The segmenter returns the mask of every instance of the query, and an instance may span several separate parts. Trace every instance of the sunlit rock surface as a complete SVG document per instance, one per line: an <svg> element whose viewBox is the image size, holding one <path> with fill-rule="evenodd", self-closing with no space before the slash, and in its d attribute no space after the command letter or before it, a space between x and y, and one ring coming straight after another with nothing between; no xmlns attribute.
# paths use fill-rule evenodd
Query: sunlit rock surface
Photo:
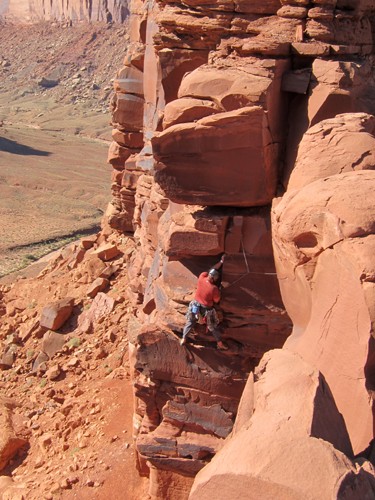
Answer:
<svg viewBox="0 0 375 500"><path fill-rule="evenodd" d="M193 477L217 453L212 465L200 472L191 497L202 498L207 484L231 497L240 497L251 488L262 486L264 498L326 498L354 489L360 495L373 494L371 466L364 472L356 469L352 453L367 453L373 437L371 403L373 368L371 337L373 317L373 212L374 100L372 20L375 7L372 2L306 1L150 3L131 2L130 44L114 85L113 112L114 140L108 161L114 166L113 202L103 227L133 233L138 249L129 262L129 296L135 316L130 323L139 470L149 477L151 498L187 498ZM284 347L290 351L279 354L296 362L295 378L285 378L285 393L295 398L294 417L281 432L276 422L278 407L264 405L246 389L244 395L254 402L254 419L263 421L265 428L236 425L232 444L223 443L235 421L240 397L245 383L267 351ZM187 305L192 298L198 274L216 263L225 252L222 280L222 337L229 350L220 353L201 325L185 348L178 346ZM303 419L300 413L306 398L294 388L310 380L310 372L315 384ZM144 143L136 150L123 140L127 133L143 134ZM267 373L276 380L283 375L279 363L270 362ZM241 471L241 481L233 480L231 469ZM251 403L242 400L241 405L252 416ZM317 424L329 416L325 430ZM290 440L296 418L296 440ZM262 474L259 464L269 469L269 474ZM287 449L291 463L284 458Z"/></svg>
<svg viewBox="0 0 375 500"><path fill-rule="evenodd" d="M43 17L73 23L79 20L122 21L130 13L123 65L114 77L111 104L113 133L107 159L112 168L112 200L103 219L101 233L92 249L76 248L68 261L93 304L77 318L77 331L88 334L116 310L118 302L104 293L110 259L126 261L126 320L119 317L119 327L129 340L131 375L134 388L134 432L138 472L149 479L149 498L181 500L190 498L241 498L256 490L257 498L370 498L374 497L373 450L373 418L374 364L373 341L374 309L374 98L373 21L375 7L373 1L225 1L204 2L192 0L182 3L133 0L127 6L117 2L87 3L78 12L76 3L12 3L7 4L7 17L30 19L44 8ZM203 324L197 327L185 347L179 344L188 303L193 297L198 275L215 264L224 252L226 256L222 272L221 331L227 350L221 352ZM33 364L36 373L49 361L42 351ZM16 314L20 298L4 305L7 314ZM5 369L12 367L14 352L3 351ZM26 337L39 332L37 323L23 332Z"/></svg>

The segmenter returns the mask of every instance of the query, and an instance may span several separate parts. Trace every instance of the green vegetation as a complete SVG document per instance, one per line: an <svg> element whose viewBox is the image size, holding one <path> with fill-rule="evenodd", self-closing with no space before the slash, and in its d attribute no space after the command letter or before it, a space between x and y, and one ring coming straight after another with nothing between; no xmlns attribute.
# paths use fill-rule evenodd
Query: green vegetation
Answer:
<svg viewBox="0 0 375 500"><path fill-rule="evenodd" d="M31 261L35 261L39 258L37 256L30 254L26 254L25 259Z"/></svg>
<svg viewBox="0 0 375 500"><path fill-rule="evenodd" d="M113 370L110 366L106 364L104 367L104 370L107 375L111 373Z"/></svg>
<svg viewBox="0 0 375 500"><path fill-rule="evenodd" d="M68 347L72 348L76 348L80 346L81 342L81 339L77 337L72 337L67 343Z"/></svg>
<svg viewBox="0 0 375 500"><path fill-rule="evenodd" d="M27 306L28 309L32 309L36 307L37 303L36 299L33 299Z"/></svg>
<svg viewBox="0 0 375 500"><path fill-rule="evenodd" d="M70 454L72 457L81 450L80 449L79 447L75 447L71 449Z"/></svg>

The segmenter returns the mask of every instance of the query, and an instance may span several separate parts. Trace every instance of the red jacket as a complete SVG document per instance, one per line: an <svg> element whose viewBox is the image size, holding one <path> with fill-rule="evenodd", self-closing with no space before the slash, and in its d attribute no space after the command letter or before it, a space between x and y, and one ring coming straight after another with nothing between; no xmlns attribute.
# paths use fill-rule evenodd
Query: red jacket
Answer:
<svg viewBox="0 0 375 500"><path fill-rule="evenodd" d="M199 277L195 296L195 300L201 304L206 307L212 307L216 303L220 302L220 292L217 286L209 281L207 272L202 272Z"/></svg>

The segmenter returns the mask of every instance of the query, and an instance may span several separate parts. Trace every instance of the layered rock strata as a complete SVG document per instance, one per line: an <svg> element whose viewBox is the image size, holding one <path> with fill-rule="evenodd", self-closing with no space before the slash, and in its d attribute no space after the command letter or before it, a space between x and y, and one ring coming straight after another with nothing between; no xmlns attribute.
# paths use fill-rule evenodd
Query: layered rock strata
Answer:
<svg viewBox="0 0 375 500"><path fill-rule="evenodd" d="M344 268L353 237L372 236L374 218L370 206L364 229L361 225L366 203L353 210L359 219L324 214L336 189L343 193L335 208L348 197L350 182L358 183L358 194L371 189L373 174L357 170L373 169L373 28L374 5L370 2L317 1L215 2L157 2L145 4L138 0L131 3L130 42L124 62L115 81L113 105L114 142L108 159L114 167L113 201L104 224L107 231L120 230L133 233L137 248L129 266L129 299L133 305L134 319L130 322L133 374L136 390L137 447L140 473L150 476L150 495L154 498L169 498L174 484L173 498L186 498L193 477L223 445L223 439L230 433L246 378L267 350L283 346L292 328L280 297L271 241L271 202L288 188L288 193L275 209L273 217L277 266L284 302L295 327L287 345L309 362L317 377L324 377L333 393L329 404L344 415L339 426L347 444L341 448L328 432L304 434L296 448L294 460L310 451L326 464L338 462L337 477L345 470L360 490L372 491L371 481L364 486L350 459L371 442L371 406L364 402L369 395L372 370L370 301L372 272L360 257L353 280L345 277ZM192 297L198 274L213 265L225 251L221 307L223 338L230 350L219 353L203 329L195 331L194 342L183 348L178 343L188 302ZM330 328L340 329L340 320L326 321L341 299L340 287L331 291L332 306L323 307L315 289L314 268L322 251L320 281L333 281L324 269L332 269L339 246L343 280L351 293L360 292L340 355L334 363L331 356L338 337ZM292 474L289 483L274 490L291 499L323 487L312 480L293 491L292 482L305 480ZM270 477L265 478L253 468L258 458L256 451L243 467L256 483L271 481L279 472L281 457L275 453ZM342 380L350 380L350 393L361 409L357 417L351 413ZM322 419L326 403L313 398L310 420ZM355 170L359 173L342 175L339 180L326 182L321 178ZM340 484L327 478L326 490L336 494ZM345 299L336 314L345 322ZM144 139L135 146L129 139L129 133ZM352 345L353 328L357 331L360 347ZM364 272L369 277L362 291L358 288ZM312 237L305 227L310 223L317 226ZM319 444L310 440L317 437L332 444ZM261 454L269 445L260 437ZM192 496L201 495L199 480ZM286 430L282 437L286 444L289 434ZM319 192L317 203L308 207ZM232 495L239 496L234 484Z"/></svg>
<svg viewBox="0 0 375 500"><path fill-rule="evenodd" d="M47 365L66 343L56 330L68 322L79 338L107 328L107 343L126 328L135 398L134 429L138 471L149 478L149 496L153 499L177 499L216 497L298 498L374 498L373 450L374 332L374 115L375 111L373 42L374 4L371 0L264 0L154 2L132 1L128 44L123 66L116 75L111 103L113 132L107 160L112 166L112 196L99 237L72 248L54 262L42 296L48 306L40 320L25 314L19 340L11 334L1 360L2 370L13 368L19 347L33 337L43 339L30 367L33 374L46 373L49 381L81 364L76 357L63 367ZM193 298L198 274L215 264L222 253L226 254L222 278L221 323L222 337L229 350L219 351L203 325L197 328L186 347L179 344L188 302ZM120 2L17 2L9 1L6 13L22 20L35 19L123 21L126 5ZM2 329L8 336L32 300L32 291L14 297L21 286L1 297L0 313L9 316ZM24 442L15 434L8 409L4 413L9 430L3 448L3 466ZM67 318L54 283L69 271ZM121 295L104 294L114 274ZM95 346L95 360L103 357L105 343ZM88 298L85 303L78 297L81 286Z"/></svg>
<svg viewBox="0 0 375 500"><path fill-rule="evenodd" d="M124 22L128 16L129 12L128 4L128 0L92 0L88 1L78 0L64 0L60 1L54 0L0 0L0 15L12 21L21 22L57 21L74 22Z"/></svg>

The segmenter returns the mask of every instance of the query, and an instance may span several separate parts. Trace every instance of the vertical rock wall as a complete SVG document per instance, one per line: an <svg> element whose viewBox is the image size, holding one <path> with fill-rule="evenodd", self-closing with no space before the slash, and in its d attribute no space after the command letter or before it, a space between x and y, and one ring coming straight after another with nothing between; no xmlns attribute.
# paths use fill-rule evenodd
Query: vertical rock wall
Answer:
<svg viewBox="0 0 375 500"><path fill-rule="evenodd" d="M137 249L129 259L129 294L134 314L128 325L136 397L135 414L139 471L150 478L151 498L173 498L186 498L195 474L216 454L230 434L245 381L266 351L283 346L293 327L281 300L273 257L270 214L272 199L283 194L291 178L301 141L307 129L339 113L360 112L374 113L373 84L373 6L371 2L269 1L203 2L189 1L182 3L133 1L131 5L130 40L123 64L115 80L112 106L114 131L108 161L113 165L113 199L105 216L104 229L124 232L134 237ZM198 274L213 265L224 251L227 255L223 269L222 310L223 338L229 349L221 353L202 327L186 348L179 345L187 305L193 294ZM305 287L288 296L298 312L298 301L310 300ZM316 356L312 364L324 374L324 366ZM352 441L357 430L348 428Z"/></svg>
<svg viewBox="0 0 375 500"><path fill-rule="evenodd" d="M67 21L76 22L80 21L91 22L116 22L123 23L129 15L128 0L24 0L2 0L0 3L0 14L13 21L24 22L51 21Z"/></svg>

